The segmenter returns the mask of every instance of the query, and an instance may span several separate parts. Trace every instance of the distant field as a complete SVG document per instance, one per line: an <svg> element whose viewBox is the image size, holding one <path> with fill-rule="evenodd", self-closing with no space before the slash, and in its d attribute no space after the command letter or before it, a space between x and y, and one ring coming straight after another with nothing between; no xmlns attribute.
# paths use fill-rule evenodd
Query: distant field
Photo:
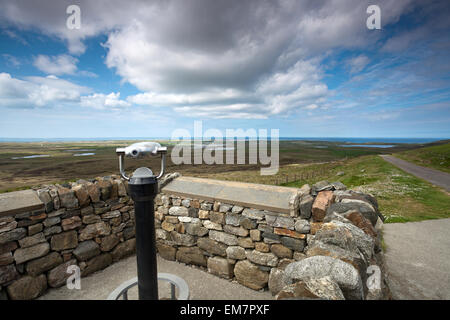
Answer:
<svg viewBox="0 0 450 320"><path fill-rule="evenodd" d="M418 165L432 168L446 172L450 173L450 143L445 143L447 144L438 145L406 151L400 152L394 155L404 160L409 161Z"/></svg>
<svg viewBox="0 0 450 320"><path fill-rule="evenodd" d="M99 176L104 176L118 173L118 161L115 152L115 148L125 146L136 141L89 141L84 142L0 143L0 192L10 191L43 184L68 182L83 178L93 178ZM415 145L399 145L393 148L341 147L343 143L319 141L280 141L280 165L301 165L333 161L365 155L408 150L415 147ZM231 177L235 177L234 171L258 170L260 165L191 165L187 164L179 165L174 165L168 156L167 171L171 172L178 171L184 174L194 176L213 175L217 173L224 173ZM150 166L155 172L159 171L160 160L156 158L126 161L127 173L141 166ZM286 178L282 173L293 171L292 167L288 166L286 169L282 168L281 173L276 176L265 177L264 183L275 184ZM35 155L46 155L50 157L13 159L13 158L33 156ZM172 143L168 141L159 141L164 145L168 145L170 154ZM83 156L73 156L82 153L95 153L95 155ZM288 177L288 181L295 180L296 176Z"/></svg>

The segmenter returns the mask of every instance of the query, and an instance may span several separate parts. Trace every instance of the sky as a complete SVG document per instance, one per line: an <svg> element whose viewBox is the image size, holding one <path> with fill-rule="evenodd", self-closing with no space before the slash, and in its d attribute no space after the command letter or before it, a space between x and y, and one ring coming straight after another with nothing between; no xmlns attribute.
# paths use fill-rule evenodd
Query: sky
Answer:
<svg viewBox="0 0 450 320"><path fill-rule="evenodd" d="M450 5L449 1L374 0L353 0L267 1L261 0L105 1L0 0L0 138L45 138L170 137L176 129L186 129L193 133L194 121L202 121L203 130L217 129L224 133L226 129L279 129L280 137L405 137L450 138ZM368 29L367 24L374 12L366 10L371 4L380 7L380 29ZM80 9L80 20L67 7L76 4ZM73 27L73 21L80 21L78 29Z"/></svg>

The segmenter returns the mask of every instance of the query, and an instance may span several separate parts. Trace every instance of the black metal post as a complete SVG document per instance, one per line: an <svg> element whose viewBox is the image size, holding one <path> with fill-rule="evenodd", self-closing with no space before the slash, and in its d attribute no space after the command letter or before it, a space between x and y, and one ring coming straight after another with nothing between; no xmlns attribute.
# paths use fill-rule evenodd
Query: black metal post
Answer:
<svg viewBox="0 0 450 320"><path fill-rule="evenodd" d="M131 177L128 185L130 194L134 202L135 212L136 248L139 300L158 300L158 290L157 269L156 250L154 216L154 199L158 191L158 183L156 178L150 169L146 168L138 168Z"/></svg>

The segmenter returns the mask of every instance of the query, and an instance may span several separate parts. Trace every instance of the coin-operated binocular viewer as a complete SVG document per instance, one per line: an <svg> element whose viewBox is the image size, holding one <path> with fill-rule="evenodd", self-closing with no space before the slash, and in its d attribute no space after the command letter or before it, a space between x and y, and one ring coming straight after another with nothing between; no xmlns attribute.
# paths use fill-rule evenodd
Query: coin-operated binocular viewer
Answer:
<svg viewBox="0 0 450 320"><path fill-rule="evenodd" d="M108 299L116 300L123 296L124 299L128 299L128 290L137 284L139 296L139 300L158 300L158 280L168 281L171 285L171 297L175 300L176 286L179 290L178 299L183 300L188 299L189 291L186 282L182 279L174 275L157 272L154 206L154 199L158 192L158 180L164 175L167 151L167 147L162 147L159 143L153 142L139 142L124 148L117 148L116 153L119 157L119 169L121 177L128 181L128 185L129 193L134 202L135 214L135 225L137 268L137 277L125 282L118 287L109 295ZM131 177L127 176L124 169L124 158L142 158L148 156L158 156L161 155L161 167L159 175L155 176L150 168L145 167L141 167L135 170Z"/></svg>

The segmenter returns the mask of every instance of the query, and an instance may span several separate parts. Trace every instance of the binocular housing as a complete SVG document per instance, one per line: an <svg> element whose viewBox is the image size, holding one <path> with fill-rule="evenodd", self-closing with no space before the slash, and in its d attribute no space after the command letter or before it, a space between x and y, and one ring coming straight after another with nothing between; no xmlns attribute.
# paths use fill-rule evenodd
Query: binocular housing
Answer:
<svg viewBox="0 0 450 320"><path fill-rule="evenodd" d="M154 156L161 155L161 169L160 173L157 177L157 179L161 178L164 173L165 167L165 158L167 151L167 147L162 147L159 143L155 142L140 142L136 143L124 148L117 148L116 153L119 157L119 170L122 177L128 181L131 179L125 174L124 167L124 157L135 158L142 158L148 156Z"/></svg>

